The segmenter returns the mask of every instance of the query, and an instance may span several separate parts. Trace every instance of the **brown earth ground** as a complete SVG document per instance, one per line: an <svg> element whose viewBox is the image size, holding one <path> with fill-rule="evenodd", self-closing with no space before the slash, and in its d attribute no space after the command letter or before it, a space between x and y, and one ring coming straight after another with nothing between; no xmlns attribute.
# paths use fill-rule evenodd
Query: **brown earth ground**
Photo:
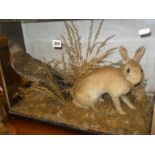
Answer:
<svg viewBox="0 0 155 155"><path fill-rule="evenodd" d="M150 134L151 123L152 119L153 107L153 98L145 93L143 87L137 87L133 93L127 94L129 98L136 107L136 110L132 110L126 105L122 102L121 104L122 108L127 114L123 115L118 114L115 108L109 95L103 95L104 102L96 103L95 110L91 109L86 110L78 107L70 102L69 101L63 104L58 104L53 102L51 98L50 98L45 95L35 91L26 91L23 98L19 100L17 104L12 107L12 111L21 114L27 115L34 118L42 119L46 121L52 121L60 123L64 123L64 124L73 126L79 129L103 133L112 134Z"/></svg>

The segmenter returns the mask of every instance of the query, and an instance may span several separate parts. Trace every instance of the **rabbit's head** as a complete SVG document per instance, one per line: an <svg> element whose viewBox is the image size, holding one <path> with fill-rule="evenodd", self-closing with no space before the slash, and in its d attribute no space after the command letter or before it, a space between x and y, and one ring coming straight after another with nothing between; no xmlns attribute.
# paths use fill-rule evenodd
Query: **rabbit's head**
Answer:
<svg viewBox="0 0 155 155"><path fill-rule="evenodd" d="M119 48L120 54L123 60L123 64L121 68L122 72L126 79L132 83L134 85L138 84L139 83L143 80L144 74L142 69L139 63L145 51L145 48L143 47L138 48L136 52L135 53L134 57L131 60L128 56L127 51L124 47L121 47Z"/></svg>

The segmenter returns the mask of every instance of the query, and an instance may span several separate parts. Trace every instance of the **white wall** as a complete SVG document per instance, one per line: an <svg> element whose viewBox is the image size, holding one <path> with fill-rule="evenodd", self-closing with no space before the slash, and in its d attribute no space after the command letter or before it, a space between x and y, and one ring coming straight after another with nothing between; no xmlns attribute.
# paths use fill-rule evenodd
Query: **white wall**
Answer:
<svg viewBox="0 0 155 155"><path fill-rule="evenodd" d="M145 46L146 52L142 59L141 63L145 74L145 78L148 79L148 87L147 87L149 91L155 90L155 81L154 83L155 75L154 71L155 69L155 20L105 20L102 27L101 34L98 41L102 41L113 34L117 35L113 39L109 41L108 45L106 46L105 50L111 47L123 45L127 48L130 56L134 56L133 55L136 49L140 46ZM46 60L50 60L53 58L60 58L62 50L58 50L53 49L51 41L55 39L60 39L60 36L66 34L65 27L63 21L51 21L49 22L26 23L22 24L23 33L24 35L25 45L28 53L30 53L34 57L43 60L44 56ZM78 28L82 38L83 52L85 52L85 48L87 44L87 41L90 24L90 20L75 20L75 24ZM148 37L142 38L138 35L138 30L143 28L147 28L148 26L151 30L152 34ZM120 57L117 50L117 53L113 55L110 59L116 61L120 59ZM97 23L100 21L95 21L94 29L97 28Z"/></svg>

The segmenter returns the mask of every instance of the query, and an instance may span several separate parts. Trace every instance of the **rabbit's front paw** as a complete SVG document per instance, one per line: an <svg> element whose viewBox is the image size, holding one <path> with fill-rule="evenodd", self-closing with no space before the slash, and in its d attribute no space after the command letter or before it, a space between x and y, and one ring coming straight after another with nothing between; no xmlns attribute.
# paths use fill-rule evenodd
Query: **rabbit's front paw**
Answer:
<svg viewBox="0 0 155 155"><path fill-rule="evenodd" d="M121 98L124 102L125 103L126 103L128 107L134 110L137 108L130 102L130 101L127 96L121 96Z"/></svg>
<svg viewBox="0 0 155 155"><path fill-rule="evenodd" d="M130 108L134 110L136 110L136 107L133 105L131 105Z"/></svg>
<svg viewBox="0 0 155 155"><path fill-rule="evenodd" d="M117 111L122 115L126 115L126 112L122 111Z"/></svg>

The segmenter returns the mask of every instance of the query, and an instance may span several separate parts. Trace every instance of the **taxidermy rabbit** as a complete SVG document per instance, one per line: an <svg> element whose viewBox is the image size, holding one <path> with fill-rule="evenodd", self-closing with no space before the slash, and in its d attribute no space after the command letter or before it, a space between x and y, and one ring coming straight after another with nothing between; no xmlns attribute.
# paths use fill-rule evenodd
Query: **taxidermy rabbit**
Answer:
<svg viewBox="0 0 155 155"><path fill-rule="evenodd" d="M131 91L134 86L135 85L139 84L143 79L144 74L142 69L139 63L145 51L144 47L142 47L138 48L132 60L128 56L127 51L124 47L120 47L119 50L121 56L123 60L123 65L119 68L114 67L110 66L104 66L106 67L96 69L91 73L82 79L78 81L74 88L72 92L73 102L75 104L80 107L86 108L93 107L98 100L99 102L99 100L104 93L108 93L111 97L113 101L113 103L116 109L119 113L123 115L126 114L122 109L120 105L120 99L125 103L132 109L136 109L135 107L125 95Z"/></svg>

